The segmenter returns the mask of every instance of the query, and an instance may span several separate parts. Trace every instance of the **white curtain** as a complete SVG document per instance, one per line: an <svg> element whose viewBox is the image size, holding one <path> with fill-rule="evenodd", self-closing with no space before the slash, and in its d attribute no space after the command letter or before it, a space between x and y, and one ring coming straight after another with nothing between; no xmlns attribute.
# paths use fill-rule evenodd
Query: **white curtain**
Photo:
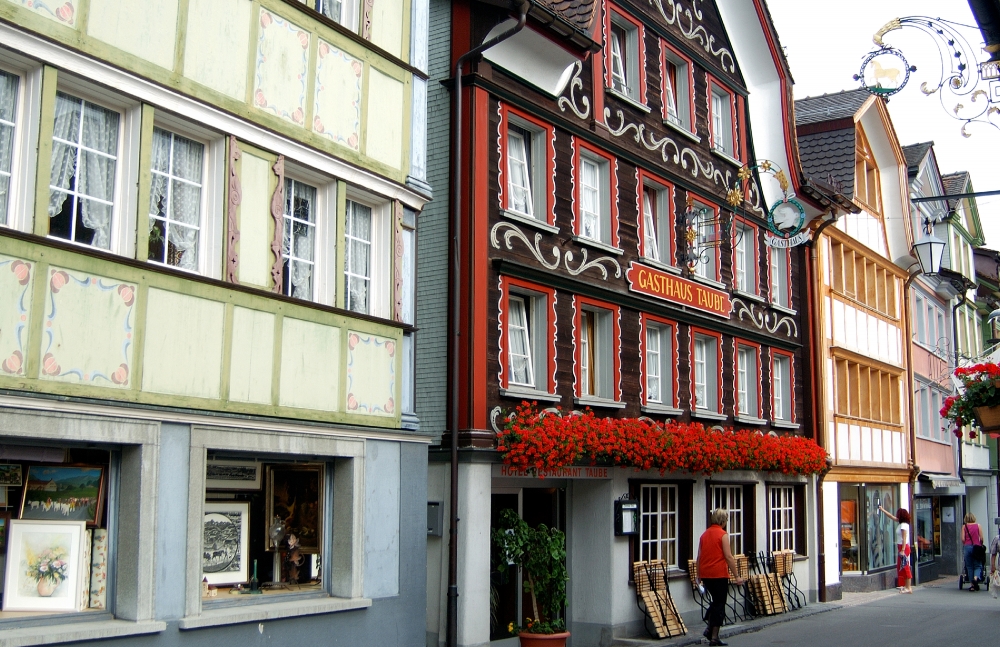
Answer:
<svg viewBox="0 0 1000 647"><path fill-rule="evenodd" d="M83 224L94 231L93 246L106 249L110 248L112 205L87 199L86 197L98 198L108 202L113 201L118 146L119 114L115 112L90 104L85 104L83 112L82 144L86 147L107 154L103 155L85 150L81 151L78 177L79 185L78 191L84 199L81 202L81 215Z"/></svg>
<svg viewBox="0 0 1000 647"><path fill-rule="evenodd" d="M289 179L285 179L286 197L283 241L284 269L289 284L288 295L302 299L313 299L313 294L311 281L314 263L316 188Z"/></svg>
<svg viewBox="0 0 1000 647"><path fill-rule="evenodd" d="M76 142L78 138L82 102L72 97L59 93L56 100L53 136L55 140L63 140L67 142ZM54 141L51 158L50 186L61 189L69 189L76 172L76 147L59 141ZM52 189L50 195L48 211L50 217L55 217L62 211L64 202L68 197L67 193Z"/></svg>
<svg viewBox="0 0 1000 647"><path fill-rule="evenodd" d="M152 156L152 178L150 196L150 231L155 225L154 216L165 221L161 225L166 233L166 258L155 259L193 272L198 266L198 252L204 147L201 143L195 142L161 129L154 129Z"/></svg>
<svg viewBox="0 0 1000 647"><path fill-rule="evenodd" d="M372 214L370 208L353 202L349 204L348 223L348 250L349 260L348 295L349 309L365 313L369 312L368 291L370 279L370 266L371 228Z"/></svg>

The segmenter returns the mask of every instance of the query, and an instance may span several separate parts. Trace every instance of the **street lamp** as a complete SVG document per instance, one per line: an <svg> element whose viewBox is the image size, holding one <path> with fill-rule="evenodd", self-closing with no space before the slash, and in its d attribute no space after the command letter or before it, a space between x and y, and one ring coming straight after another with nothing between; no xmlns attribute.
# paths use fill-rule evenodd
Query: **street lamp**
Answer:
<svg viewBox="0 0 1000 647"><path fill-rule="evenodd" d="M941 268L941 264L946 243L931 233L925 232L923 236L914 244L914 248L921 271L924 275L938 274Z"/></svg>

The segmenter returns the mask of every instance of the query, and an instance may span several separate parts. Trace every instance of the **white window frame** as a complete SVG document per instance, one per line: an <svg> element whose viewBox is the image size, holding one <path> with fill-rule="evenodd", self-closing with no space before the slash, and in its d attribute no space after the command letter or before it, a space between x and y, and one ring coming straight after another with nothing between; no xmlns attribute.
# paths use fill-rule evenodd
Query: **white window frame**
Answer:
<svg viewBox="0 0 1000 647"><path fill-rule="evenodd" d="M788 286L788 265L789 257L787 248L769 247L770 291L770 297L771 303L784 308L790 308L790 298Z"/></svg>
<svg viewBox="0 0 1000 647"><path fill-rule="evenodd" d="M758 352L756 347L737 343L736 365L737 369L737 401L738 415L755 418L759 416L758 369Z"/></svg>
<svg viewBox="0 0 1000 647"><path fill-rule="evenodd" d="M14 114L15 129L12 143L11 178L8 189L6 222L0 226L31 234L34 225L36 185L37 147L40 119L42 69L36 61L22 57L8 50L1 50L0 55L0 70L17 77L18 88Z"/></svg>
<svg viewBox="0 0 1000 647"><path fill-rule="evenodd" d="M642 256L646 259L663 265L674 266L675 262L671 249L671 242L673 234L672 207L672 189L651 180L644 180L640 186L640 194L639 201L643 226ZM647 213L647 206L651 207L651 215ZM650 234L650 215L653 227Z"/></svg>
<svg viewBox="0 0 1000 647"><path fill-rule="evenodd" d="M549 395L548 353L549 335L549 295L541 292L537 292L521 286L512 285L509 289L507 300L507 317L506 343L507 363L506 370L508 390L511 394L536 395ZM528 383L516 382L512 379L514 374L512 363L513 357L511 342L515 333L516 323L513 318L514 307L510 304L516 299L524 304L524 324L526 328L530 367L533 379Z"/></svg>
<svg viewBox="0 0 1000 647"><path fill-rule="evenodd" d="M642 484L640 488L640 512L639 561L663 559L668 568L679 568L679 538L680 534L679 487L674 484ZM652 509L652 498L655 491L656 509Z"/></svg>
<svg viewBox="0 0 1000 647"><path fill-rule="evenodd" d="M792 422L792 407L791 358L786 355L776 353L772 353L772 420Z"/></svg>
<svg viewBox="0 0 1000 647"><path fill-rule="evenodd" d="M391 301L391 241L392 203L382 201L349 187L347 193L347 200L371 208L372 216L370 259L371 275L369 285L369 297L368 312L362 313L377 317L389 318ZM346 277L348 273L348 262L349 250L345 249L345 264L337 285L344 290L344 308L348 309L348 293L346 289ZM340 233L341 244L346 244L347 239L346 222L347 215L345 212L345 230Z"/></svg>
<svg viewBox="0 0 1000 647"><path fill-rule="evenodd" d="M354 32L358 32L358 26L357 3L353 0L340 0L341 10L339 18L327 16L322 10L324 5L333 5L337 0L300 0L303 4L307 4L318 13L327 17L350 30Z"/></svg>
<svg viewBox="0 0 1000 647"><path fill-rule="evenodd" d="M736 244L733 251L734 257L734 287L739 291L749 294L757 295L759 283L757 279L757 229L744 223L736 223Z"/></svg>
<svg viewBox="0 0 1000 647"><path fill-rule="evenodd" d="M699 214L695 228L695 247L696 253L700 252L694 271L695 276L717 283L719 277L719 242L718 238L719 226L716 221L718 217L718 208L695 199L692 207L697 210L705 209L704 217ZM703 262L701 257L707 257L708 262Z"/></svg>
<svg viewBox="0 0 1000 647"><path fill-rule="evenodd" d="M735 159L735 145L733 116L732 109L733 96L714 83L709 82L709 117L712 125L711 132L711 144L712 150Z"/></svg>
<svg viewBox="0 0 1000 647"><path fill-rule="evenodd" d="M509 376L508 384L532 389L536 389L535 356L532 342L535 336L529 323L531 316L531 299L512 292L508 300L508 343L507 347ZM515 380L514 362L519 358L524 361L526 369L526 379L522 381ZM516 354L514 350L514 340L516 335L521 337L527 355Z"/></svg>
<svg viewBox="0 0 1000 647"><path fill-rule="evenodd" d="M675 118L671 118L668 99L665 95L663 103L663 119L670 125L678 127L690 133L694 132L691 116L690 99L691 87L690 83L691 75L690 62L677 54L661 40L661 46L663 50L663 68L661 72L663 76L664 93L668 93L673 90L671 97L675 105ZM665 67L668 63L676 68L676 84L670 85L669 76Z"/></svg>
<svg viewBox="0 0 1000 647"><path fill-rule="evenodd" d="M645 387L646 403L667 407L673 407L675 403L674 396L674 355L673 351L674 337L674 325L659 322L647 321L645 325L645 347L646 351L645 364L646 372ZM657 379L660 387L655 391L650 385L650 377ZM656 340L655 348L651 341Z"/></svg>
<svg viewBox="0 0 1000 647"><path fill-rule="evenodd" d="M595 398L601 400L613 401L615 397L614 383L615 377L614 363L613 312L599 307L586 304L580 308L579 320L580 324L579 336L580 342L580 390L581 398ZM588 338L587 328L584 323L584 313L588 313L593 319L593 339ZM594 393L588 392L587 372L593 372ZM594 366L589 366L588 346L593 345Z"/></svg>
<svg viewBox="0 0 1000 647"><path fill-rule="evenodd" d="M282 226L291 221L292 226L290 236L294 236L294 226L297 221L313 228L313 260L300 258L291 253L295 251L292 237L289 244L290 249L288 255L283 257L283 262L288 259L290 268L293 261L311 265L310 294L306 297L295 297L314 302L317 291L318 267L316 261L316 255L319 245L319 223L321 211L320 204L321 188L286 175L285 180L285 200L283 206ZM296 183L314 189L314 202L312 206L312 223L288 213L288 204ZM290 280L283 272L281 293L292 298ZM284 284L287 279L289 283L289 291L285 293Z"/></svg>
<svg viewBox="0 0 1000 647"><path fill-rule="evenodd" d="M337 206L338 202L337 183L335 179L314 170L297 161L286 158L284 162L285 178L306 184L316 188L316 224L313 275L313 295L311 301L330 306L336 306L337 293L341 288L344 280L343 273L337 273L336 255L345 233L338 230ZM379 203L364 194L348 190L348 199L369 206ZM373 207L373 232L375 210Z"/></svg>
<svg viewBox="0 0 1000 647"><path fill-rule="evenodd" d="M712 510L721 508L727 511L729 516L727 530L733 555L743 554L744 546L744 489L742 485L718 485L712 484L711 489Z"/></svg>
<svg viewBox="0 0 1000 647"><path fill-rule="evenodd" d="M53 239L96 250L103 251L131 258L135 257L137 215L137 193L139 166L139 145L141 137L141 104L115 93L97 87L66 72L59 72L57 90L58 91L120 114L116 171L109 246L107 250L49 235ZM52 190L46 186L46 201ZM43 162L51 168L51 157ZM148 205L142 205L143 213L148 209ZM46 211L43 217L49 218Z"/></svg>
<svg viewBox="0 0 1000 647"><path fill-rule="evenodd" d="M639 28L615 12L611 13L609 34L610 40L610 64L611 90L615 93L637 103L641 102L640 79L640 48Z"/></svg>
<svg viewBox="0 0 1000 647"><path fill-rule="evenodd" d="M768 544L769 552L781 550L789 550L796 551L796 529L795 525L796 511L795 485L771 485L767 487L768 493Z"/></svg>
<svg viewBox="0 0 1000 647"><path fill-rule="evenodd" d="M154 114L153 126L197 142L204 146L203 175L201 202L201 220L197 274L221 280L223 273L223 230L225 215L225 206L228 190L227 181L226 138L218 133L181 119L171 114L157 110ZM148 217L141 226L148 226ZM148 205L141 208L145 211L149 209Z"/></svg>
<svg viewBox="0 0 1000 647"><path fill-rule="evenodd" d="M611 237L609 163L604 158L581 151L580 158L579 183L579 197L580 237L586 239L611 245ZM584 198L585 192L592 192L596 193L597 212L586 210ZM594 187L585 181L586 174L584 169L586 165L592 165L596 170L598 184ZM597 228L596 235L588 235L587 228L588 224L594 224Z"/></svg>
<svg viewBox="0 0 1000 647"><path fill-rule="evenodd" d="M548 200L547 161L546 156L549 149L548 131L536 124L507 111L507 181L506 186L508 211L518 216L536 219L543 223L548 223ZM515 161L511 154L512 147L511 133L523 139L528 138L524 143L526 152L524 163L526 167L526 175L528 183L528 210L515 209L513 198L515 191L511 166Z"/></svg>
<svg viewBox="0 0 1000 647"><path fill-rule="evenodd" d="M692 348L692 363L693 367L692 394L694 401L692 410L719 413L719 399L718 368L719 364L718 339L712 336L694 333ZM704 393L704 398L698 395L699 389Z"/></svg>

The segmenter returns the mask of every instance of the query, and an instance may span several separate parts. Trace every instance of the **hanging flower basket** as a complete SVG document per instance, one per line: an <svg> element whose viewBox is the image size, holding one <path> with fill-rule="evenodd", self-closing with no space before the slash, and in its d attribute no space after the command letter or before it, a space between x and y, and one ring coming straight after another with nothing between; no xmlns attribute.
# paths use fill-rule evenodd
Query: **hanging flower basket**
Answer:
<svg viewBox="0 0 1000 647"><path fill-rule="evenodd" d="M658 422L648 418L601 418L591 411L566 413L559 411L540 412L526 401L506 417L497 437L498 447L505 464L520 470L535 469L540 475L546 471L588 463L630 467L640 470L713 474L728 470L749 470L807 475L819 473L827 468L827 454L814 440L794 435L764 435L759 432L708 429L699 423Z"/></svg>
<svg viewBox="0 0 1000 647"><path fill-rule="evenodd" d="M954 422L956 435L961 435L961 428L974 423L986 432L1000 432L1000 366L994 363L984 363L956 369L954 375L962 382L963 390L961 394L947 397L940 412L941 416Z"/></svg>

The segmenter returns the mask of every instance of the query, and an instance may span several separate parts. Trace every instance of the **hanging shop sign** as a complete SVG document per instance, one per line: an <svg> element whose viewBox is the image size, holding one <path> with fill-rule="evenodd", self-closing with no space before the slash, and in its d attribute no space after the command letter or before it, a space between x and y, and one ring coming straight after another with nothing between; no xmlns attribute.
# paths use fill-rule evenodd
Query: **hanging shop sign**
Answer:
<svg viewBox="0 0 1000 647"><path fill-rule="evenodd" d="M718 316L728 318L731 311L731 302L727 293L632 261L626 275L630 290L676 304L691 307Z"/></svg>
<svg viewBox="0 0 1000 647"><path fill-rule="evenodd" d="M503 464L493 464L492 469L492 478L535 478L610 479L612 476L610 467L592 466L572 466L543 469L532 467L521 469Z"/></svg>

